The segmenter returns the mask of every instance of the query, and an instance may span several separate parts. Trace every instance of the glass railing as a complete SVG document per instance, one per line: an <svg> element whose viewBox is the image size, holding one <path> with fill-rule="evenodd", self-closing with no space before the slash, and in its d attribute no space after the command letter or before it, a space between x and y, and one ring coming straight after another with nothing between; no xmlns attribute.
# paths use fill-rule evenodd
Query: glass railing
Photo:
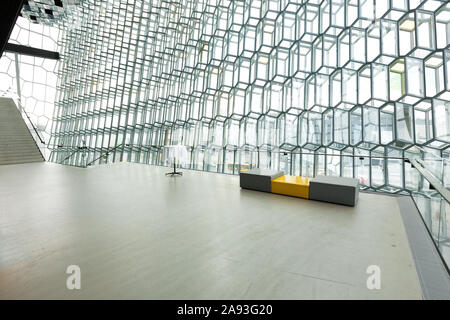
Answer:
<svg viewBox="0 0 450 320"><path fill-rule="evenodd" d="M48 151L46 142L41 133L33 122L29 115L21 103L20 100L17 95L13 96L12 97L12 98L16 104L16 106L20 113L29 131L36 143L44 159L48 159Z"/></svg>
<svg viewBox="0 0 450 320"><path fill-rule="evenodd" d="M363 188L369 188L381 191L393 193L404 191L408 185L414 185L414 181L410 181L411 176L405 174L404 169L408 170L409 162L408 158L403 157L401 153L394 153L387 155L373 151L359 150L334 152L330 149L322 148L315 150L290 151L261 149L257 150L239 149L229 149L224 148L203 150L197 149L189 150L189 160L183 168L229 174L238 174L243 169L262 168L282 171L286 174L295 176L314 177L318 175L328 175L358 178ZM153 154L153 164L168 165L161 153Z"/></svg>
<svg viewBox="0 0 450 320"><path fill-rule="evenodd" d="M335 152L325 148L314 150L289 151L260 149L242 149L214 148L204 149L187 147L188 158L184 165L178 166L181 168L227 174L239 174L241 169L262 168L281 170L290 175L313 177L320 175L332 175L358 178L364 188L370 188L393 193L404 190L410 185L414 185L414 181L410 181L411 176L406 174L404 168L408 158L403 157L400 152L393 152L387 155L383 153L360 149L351 152L343 151ZM166 166L173 165L164 155L165 147L147 145L120 144L111 153L110 148L98 148L88 147L80 153L74 147L54 149L50 161L72 165L85 166L96 158L104 156L94 164L99 164L123 161ZM63 160L75 152L68 160Z"/></svg>
<svg viewBox="0 0 450 320"><path fill-rule="evenodd" d="M62 146L58 146L59 151L58 156L59 159L55 159L57 163L67 165L84 168L87 166L87 161L86 157L87 149L86 147L77 147L75 150L69 149L64 150Z"/></svg>
<svg viewBox="0 0 450 320"><path fill-rule="evenodd" d="M413 150L415 151L408 154L411 159L415 159L442 184L445 188L450 189L450 159L443 158L436 154L436 150L431 151L431 150L419 147L418 147Z"/></svg>
<svg viewBox="0 0 450 320"><path fill-rule="evenodd" d="M414 181L418 182L409 191L436 246L447 266L450 266L450 163L449 159L442 158L435 153L438 151L417 147L409 154L411 163L413 166Z"/></svg>
<svg viewBox="0 0 450 320"><path fill-rule="evenodd" d="M122 145L121 143L120 145L109 148L105 150L98 151L94 149L91 149L86 146L78 147L74 150L72 148L64 150L63 146L58 146L58 159L52 159L56 162L60 164L69 165L84 168L98 164L102 164L107 163L110 156L114 154L116 149L120 148Z"/></svg>
<svg viewBox="0 0 450 320"><path fill-rule="evenodd" d="M432 172L427 169L427 164L419 159L411 159L411 162L418 173L418 178L417 189L410 191L412 197L432 238L447 267L450 266L450 235L449 231L450 225L450 191L441 182L438 178L440 176L439 172Z"/></svg>
<svg viewBox="0 0 450 320"><path fill-rule="evenodd" d="M123 145L121 144L118 145L110 148L105 151L101 152L98 156L91 160L86 164L86 167L91 166L92 166L98 163L101 164L108 160L108 158L110 155L114 155L116 150L120 148Z"/></svg>

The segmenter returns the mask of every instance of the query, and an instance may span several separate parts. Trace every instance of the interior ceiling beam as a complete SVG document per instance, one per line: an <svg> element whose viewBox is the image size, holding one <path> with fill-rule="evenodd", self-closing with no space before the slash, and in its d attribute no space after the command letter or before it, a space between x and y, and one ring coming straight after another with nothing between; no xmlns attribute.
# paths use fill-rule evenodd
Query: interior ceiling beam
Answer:
<svg viewBox="0 0 450 320"><path fill-rule="evenodd" d="M31 56L49 59L58 60L60 59L60 54L57 52L40 49L32 47L15 44L9 43L7 43L4 50L5 52L18 53L18 54Z"/></svg>
<svg viewBox="0 0 450 320"><path fill-rule="evenodd" d="M3 53L6 45L10 37L12 31L15 25L17 18L22 10L24 0L1 0L0 3L0 58Z"/></svg>

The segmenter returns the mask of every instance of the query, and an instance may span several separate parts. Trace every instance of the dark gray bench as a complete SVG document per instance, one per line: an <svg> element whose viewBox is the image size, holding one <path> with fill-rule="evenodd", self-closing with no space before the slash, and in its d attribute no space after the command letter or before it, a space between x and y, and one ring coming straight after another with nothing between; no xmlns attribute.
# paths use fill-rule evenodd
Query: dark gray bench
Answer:
<svg viewBox="0 0 450 320"><path fill-rule="evenodd" d="M251 170L240 172L240 186L241 188L254 190L266 192L271 192L271 181L285 174L281 171L276 171L265 169L251 169Z"/></svg>
<svg viewBox="0 0 450 320"><path fill-rule="evenodd" d="M359 192L359 183L358 179L332 176L318 176L310 180L309 196L311 200L315 200L351 206L355 206L358 200Z"/></svg>

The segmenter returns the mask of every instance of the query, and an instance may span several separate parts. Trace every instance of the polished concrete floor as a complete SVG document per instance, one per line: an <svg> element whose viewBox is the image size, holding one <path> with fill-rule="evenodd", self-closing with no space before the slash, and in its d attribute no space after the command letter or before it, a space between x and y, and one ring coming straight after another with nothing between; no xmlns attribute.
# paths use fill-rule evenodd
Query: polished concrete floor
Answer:
<svg viewBox="0 0 450 320"><path fill-rule="evenodd" d="M126 163L82 169L46 163L0 166L0 298L5 299L422 299L421 288L395 197L361 193L359 204L355 208L239 189L238 177L185 170L183 177L170 178L164 175L168 168ZM81 290L67 290L66 285L66 267L77 264L81 270ZM381 271L381 289L369 290L365 284L369 276L366 272L369 265L378 265Z"/></svg>

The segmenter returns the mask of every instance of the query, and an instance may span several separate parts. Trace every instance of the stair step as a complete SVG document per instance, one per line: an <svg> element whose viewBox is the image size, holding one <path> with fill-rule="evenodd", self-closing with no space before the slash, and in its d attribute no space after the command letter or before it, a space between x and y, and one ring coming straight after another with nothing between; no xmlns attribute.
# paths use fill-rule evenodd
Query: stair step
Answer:
<svg viewBox="0 0 450 320"><path fill-rule="evenodd" d="M28 156L41 155L41 153L36 151L25 151L7 152L1 152L0 150L0 158L3 157L24 156Z"/></svg>
<svg viewBox="0 0 450 320"><path fill-rule="evenodd" d="M0 154L5 153L16 153L33 152L37 152L36 148L28 146L21 147L7 148L0 146Z"/></svg>
<svg viewBox="0 0 450 320"><path fill-rule="evenodd" d="M0 141L0 150L13 150L17 148L26 148L35 149L37 148L37 144L32 138L30 139L34 141L28 142L30 141L24 141L17 143L10 143L12 142L5 143L1 143Z"/></svg>
<svg viewBox="0 0 450 320"><path fill-rule="evenodd" d="M24 145L32 145L32 141L35 145L36 142L32 139L28 138L29 139L15 140L8 140L4 141L0 140L0 144L3 145L7 146Z"/></svg>
<svg viewBox="0 0 450 320"><path fill-rule="evenodd" d="M10 141L6 141L4 142L0 141L0 148L3 146L9 148L13 148L16 146L36 146L36 143L33 138L29 138L31 139L24 140ZM31 140L33 141L30 141Z"/></svg>
<svg viewBox="0 0 450 320"><path fill-rule="evenodd" d="M28 137L27 139L23 138L25 139L11 140L6 140L4 141L0 140L0 144L5 145L12 145L23 144L27 144L28 142L35 141L33 138L34 137Z"/></svg>
<svg viewBox="0 0 450 320"><path fill-rule="evenodd" d="M23 140L28 138L31 137L31 134L26 134L28 135L22 134L18 135L10 135L6 136L6 135L1 137L0 140L0 141L4 142L10 140ZM1 125L0 127L1 129Z"/></svg>
<svg viewBox="0 0 450 320"><path fill-rule="evenodd" d="M23 135L21 135L19 136L12 137L8 137L0 138L1 143L2 142L13 141L15 141L25 140L33 136L29 135L27 136ZM0 127L1 129L1 125Z"/></svg>
<svg viewBox="0 0 450 320"><path fill-rule="evenodd" d="M0 163L13 163L30 162L42 162L45 160L42 158L34 157L36 158L18 158L4 159L0 159Z"/></svg>
<svg viewBox="0 0 450 320"><path fill-rule="evenodd" d="M30 159L41 160L45 159L40 155L29 155L27 156L9 157L0 157L0 161L20 160L28 160Z"/></svg>
<svg viewBox="0 0 450 320"><path fill-rule="evenodd" d="M23 145L9 146L5 146L0 144L0 154L3 152L16 152L33 151L40 152L39 148L35 145L37 144L31 145Z"/></svg>
<svg viewBox="0 0 450 320"><path fill-rule="evenodd" d="M3 140L13 139L15 138L20 139L31 136L31 133L27 132L25 133L19 132L21 133L13 134L5 134L1 135L0 139ZM1 125L0 127L1 129Z"/></svg>
<svg viewBox="0 0 450 320"><path fill-rule="evenodd" d="M20 148L15 149L9 148L11 149L2 148L2 146L0 146L0 155L3 154L11 154L18 153L16 154L31 153L39 153L40 155L40 151L37 147L33 148L24 148L18 149Z"/></svg>
<svg viewBox="0 0 450 320"><path fill-rule="evenodd" d="M9 141L6 143L2 143L0 140L0 151L3 147L3 149L9 149L22 148L26 147L28 148L32 148L36 146L36 142L34 140L32 141L27 141L13 142Z"/></svg>
<svg viewBox="0 0 450 320"><path fill-rule="evenodd" d="M10 130L15 131L23 130L24 131L28 130L28 127L23 123L19 123L11 121L6 124L0 124L5 130L6 131Z"/></svg>
<svg viewBox="0 0 450 320"><path fill-rule="evenodd" d="M20 160L4 161L0 161L0 165L16 164L29 163L40 162L44 162L44 160L43 159L37 160L39 159L26 159L24 160Z"/></svg>
<svg viewBox="0 0 450 320"><path fill-rule="evenodd" d="M1 140L0 138L0 143L5 144L12 144L25 143L31 140L29 139L33 137L26 137L28 138L16 139L9 139Z"/></svg>
<svg viewBox="0 0 450 320"><path fill-rule="evenodd" d="M23 149L21 150L0 150L0 156L5 155L12 155L16 154L18 155L35 154L40 154L40 152L34 149Z"/></svg>
<svg viewBox="0 0 450 320"><path fill-rule="evenodd" d="M32 162L44 162L44 160L43 158L39 158L35 157L37 158L20 158L4 159L0 159L0 164L10 164L15 163Z"/></svg>
<svg viewBox="0 0 450 320"><path fill-rule="evenodd" d="M31 153L31 152L29 153L8 153L10 154L2 153L0 155L0 159L12 158L17 157L42 157L40 153L35 153L37 152Z"/></svg>

